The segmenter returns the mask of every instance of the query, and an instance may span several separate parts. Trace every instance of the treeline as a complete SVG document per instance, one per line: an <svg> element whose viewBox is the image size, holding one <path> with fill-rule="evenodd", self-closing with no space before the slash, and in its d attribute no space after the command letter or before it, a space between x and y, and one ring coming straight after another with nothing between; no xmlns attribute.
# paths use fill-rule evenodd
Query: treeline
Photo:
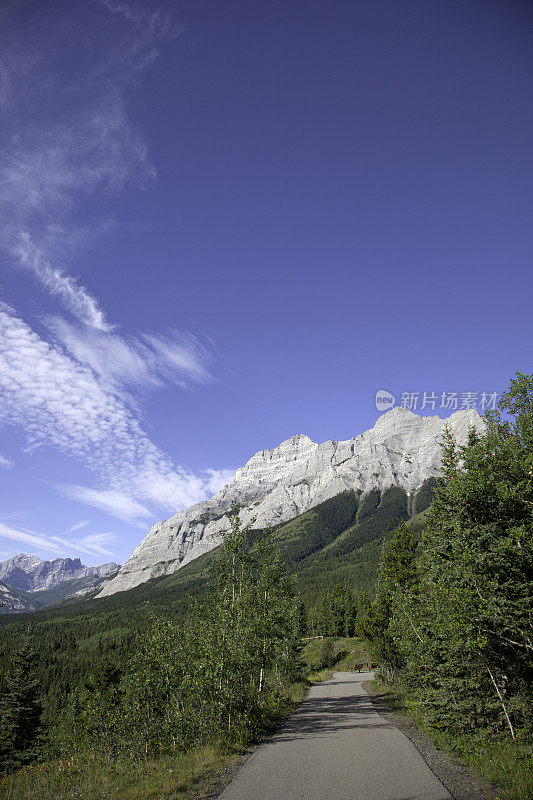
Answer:
<svg viewBox="0 0 533 800"><path fill-rule="evenodd" d="M123 670L137 648L140 634L146 627L149 606L145 608L132 609L128 618L123 614L86 615L72 618L59 616L54 620L34 621L30 623L18 621L9 624L0 629L0 695L4 690L14 667L14 659L25 642L39 656L34 670L45 709L55 716L64 706L65 698L74 688L82 686L92 671L95 663L108 656Z"/></svg>
<svg viewBox="0 0 533 800"><path fill-rule="evenodd" d="M371 605L371 601L368 595L353 590L342 583L338 583L331 589L324 589L315 596L307 595L300 604L299 625L302 636L352 637L357 634L359 625L366 616Z"/></svg>
<svg viewBox="0 0 533 800"><path fill-rule="evenodd" d="M398 684L434 727L482 736L506 735L515 739L533 732L532 675L533 475L533 377L518 373L499 404L499 411L486 414L488 429L482 436L472 428L467 445L459 448L448 427L445 431L443 445L443 475L428 515L420 546L404 524L384 549L376 598L360 624L360 631L374 643L386 681Z"/></svg>
<svg viewBox="0 0 533 800"><path fill-rule="evenodd" d="M218 552L207 597L179 621L154 616L144 633L140 633L127 665L106 656L96 661L89 679L69 693L60 711L44 714L35 677L38 666L37 652L31 650L31 637L27 637L4 676L3 700L0 706L0 767L13 768L32 762L39 756L62 757L90 751L108 762L125 755L130 759L154 758L167 753L185 752L191 746L214 741L227 743L249 739L279 707L283 690L295 675L298 638L298 603L293 582L286 574L280 558L265 535L250 548L250 530L241 526L237 510L232 516L232 526Z"/></svg>

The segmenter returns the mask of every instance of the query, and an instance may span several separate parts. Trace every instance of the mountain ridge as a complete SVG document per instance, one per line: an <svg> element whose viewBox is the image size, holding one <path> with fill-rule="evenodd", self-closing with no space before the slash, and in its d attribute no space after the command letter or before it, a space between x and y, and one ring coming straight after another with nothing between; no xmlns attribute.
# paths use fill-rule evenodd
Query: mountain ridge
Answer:
<svg viewBox="0 0 533 800"><path fill-rule="evenodd" d="M400 486L409 496L428 479L439 477L441 456L440 440L446 422L460 443L466 443L469 427L484 431L485 423L475 410L459 410L445 420L437 416L420 416L405 408L397 407L380 416L372 428L348 440L316 443L304 434L297 434L271 449L262 450L255 454L237 471L234 479L212 498L192 506L153 526L130 558L114 578L106 582L97 597L103 597L132 588L152 578L170 574L217 546L222 532L229 527L228 512L236 505L240 505L242 522L260 528L278 525L296 517L346 490L355 490L361 493Z"/></svg>
<svg viewBox="0 0 533 800"><path fill-rule="evenodd" d="M81 563L80 558L57 558L49 561L40 559L36 556L29 556L24 553L21 553L0 563L0 582L14 589L28 593L37 593L44 590L52 589L60 583L77 579L92 577L96 580L106 577L121 566L113 562L91 567L87 567Z"/></svg>

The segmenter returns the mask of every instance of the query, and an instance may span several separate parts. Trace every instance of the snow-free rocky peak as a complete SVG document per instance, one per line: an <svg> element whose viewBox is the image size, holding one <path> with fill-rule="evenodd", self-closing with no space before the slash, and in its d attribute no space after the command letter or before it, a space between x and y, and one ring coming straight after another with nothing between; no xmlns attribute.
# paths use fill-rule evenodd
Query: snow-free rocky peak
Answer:
<svg viewBox="0 0 533 800"><path fill-rule="evenodd" d="M241 518L245 524L254 518L253 527L260 528L288 521L345 490L352 489L366 492L374 488L382 490L397 484L412 494L426 479L440 475L441 457L440 443L445 421L437 416L419 416L406 408L396 407L379 417L373 428L348 441L315 443L307 436L300 434L292 437L275 448L259 451L237 472L235 478L211 499L194 505L155 525L114 578L103 585L100 597L131 588L152 578L168 574L213 548L220 542L220 533L229 527L227 514L235 504L241 505ZM455 411L447 421L458 443L466 443L469 427L484 431L485 424L476 410Z"/></svg>
<svg viewBox="0 0 533 800"><path fill-rule="evenodd" d="M0 563L0 580L9 586L23 591L34 592L50 589L62 582L84 577L102 578L118 570L119 565L112 562L103 565L88 567L82 564L79 558L57 558L51 561L44 561L37 557L20 554Z"/></svg>

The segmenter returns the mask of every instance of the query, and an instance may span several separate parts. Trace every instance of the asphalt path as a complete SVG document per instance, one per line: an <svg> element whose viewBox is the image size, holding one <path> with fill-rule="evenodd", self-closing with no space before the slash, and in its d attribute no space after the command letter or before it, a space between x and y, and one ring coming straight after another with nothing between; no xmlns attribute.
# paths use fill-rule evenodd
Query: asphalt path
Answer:
<svg viewBox="0 0 533 800"><path fill-rule="evenodd" d="M399 728L376 713L362 684L374 677L372 672L357 673L337 672L331 679L313 687L308 697L277 733L255 751L220 796L220 800L453 800L452 796L430 769L416 748Z"/></svg>

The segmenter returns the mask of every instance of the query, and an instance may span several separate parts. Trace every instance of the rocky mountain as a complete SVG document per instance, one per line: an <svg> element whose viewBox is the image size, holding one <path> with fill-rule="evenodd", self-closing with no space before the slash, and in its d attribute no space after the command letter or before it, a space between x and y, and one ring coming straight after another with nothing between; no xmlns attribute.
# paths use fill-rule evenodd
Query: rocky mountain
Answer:
<svg viewBox="0 0 533 800"><path fill-rule="evenodd" d="M82 564L79 558L58 558L51 561L44 561L37 557L20 554L10 559L0 563L0 581L12 588L27 592L38 592L51 589L61 583L81 578L93 578L99 580L118 570L120 565L111 562L103 565L88 567Z"/></svg>
<svg viewBox="0 0 533 800"><path fill-rule="evenodd" d="M13 589L0 581L0 614L18 613L26 611L32 611L37 609L39 605L23 592Z"/></svg>
<svg viewBox="0 0 533 800"><path fill-rule="evenodd" d="M420 416L405 408L396 407L379 417L373 428L348 441L316 443L302 433L292 437L275 448L258 452L236 474L235 478L211 499L194 505L155 525L114 578L106 582L98 596L102 597L132 588L154 577L168 575L220 544L220 533L228 528L228 513L235 504L241 505L241 517L244 523L253 522L253 528L279 525L300 515L341 493L352 490L362 495L373 490L382 491L395 486L401 487L411 497L426 480L440 475L441 457L440 442L445 421L437 416ZM456 411L447 421L458 442L465 443L471 426L482 432L485 423L475 410Z"/></svg>

